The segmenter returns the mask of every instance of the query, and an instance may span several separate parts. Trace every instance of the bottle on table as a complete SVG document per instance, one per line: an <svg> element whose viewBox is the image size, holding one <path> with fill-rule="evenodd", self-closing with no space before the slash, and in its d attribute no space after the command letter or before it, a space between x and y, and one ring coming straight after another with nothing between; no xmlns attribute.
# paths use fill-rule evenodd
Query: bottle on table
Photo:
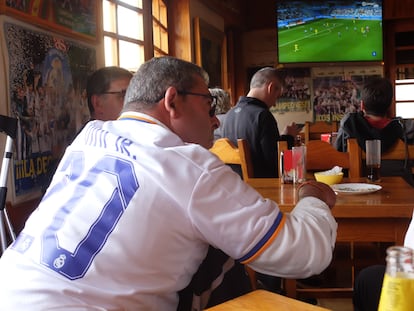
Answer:
<svg viewBox="0 0 414 311"><path fill-rule="evenodd" d="M387 264L383 282L378 311L406 311L413 310L414 304L414 252L411 248L399 246L392 246L387 249L387 259L386 257Z"/></svg>

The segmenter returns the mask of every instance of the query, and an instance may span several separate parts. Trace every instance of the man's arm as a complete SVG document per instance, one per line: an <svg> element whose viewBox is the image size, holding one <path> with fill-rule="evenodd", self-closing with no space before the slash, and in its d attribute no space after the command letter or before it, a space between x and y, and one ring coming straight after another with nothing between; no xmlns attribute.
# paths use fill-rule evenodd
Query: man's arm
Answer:
<svg viewBox="0 0 414 311"><path fill-rule="evenodd" d="M340 122L340 126L339 127L337 136L335 141L334 146L338 151L345 152L347 151L347 147L346 142L349 137L350 136L346 133L344 125L346 120L349 118L349 113L347 116L346 114Z"/></svg>
<svg viewBox="0 0 414 311"><path fill-rule="evenodd" d="M328 266L332 259L332 253L336 239L336 235L337 225L330 211L336 201L336 196L330 187L324 184L311 181L303 184L299 187L298 192L299 201L295 208L290 214L286 214L287 219L282 230L278 236L268 248L255 260L250 264L253 269L260 272L285 277L303 278L320 273Z"/></svg>
<svg viewBox="0 0 414 311"><path fill-rule="evenodd" d="M330 211L335 195L331 188L323 184L317 183L318 187L307 185L298 193L299 202L291 213L282 213L275 202L263 198L256 190L245 183L227 167L222 164L204 176L197 185L192 198L197 209L190 209L190 216L196 229L208 243L220 249L243 264L251 265L254 270L267 274L285 277L302 278L321 272L331 262L333 246L335 245L337 224ZM220 183L215 182L220 179ZM214 200L220 198L218 202Z"/></svg>

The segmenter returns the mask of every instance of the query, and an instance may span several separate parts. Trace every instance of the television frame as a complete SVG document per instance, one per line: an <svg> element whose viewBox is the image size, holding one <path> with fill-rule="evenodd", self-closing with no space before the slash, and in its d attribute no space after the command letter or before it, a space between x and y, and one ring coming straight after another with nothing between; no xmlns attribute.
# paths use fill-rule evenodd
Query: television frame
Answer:
<svg viewBox="0 0 414 311"><path fill-rule="evenodd" d="M276 43L277 53L276 62L277 66L294 67L303 66L301 67L310 66L355 65L384 65L384 31L383 27L384 15L384 0L375 0L373 1L381 6L381 16L380 20L374 20L380 22L381 32L381 36L379 37L381 44L380 58L371 60L367 58L365 59L360 58L340 59L329 60L319 59L309 59L287 60L283 57L281 61L279 56L281 52L280 38L281 27L279 27L280 19L280 6L285 3L290 5L298 3L313 5L318 1L306 0L277 0L276 7ZM349 0L330 0L326 1L319 1L321 4L328 4L350 2ZM300 26L305 25L306 21L302 22L296 19L296 25L291 26ZM360 18L354 20L358 22L369 20ZM362 28L357 28L358 33L363 35ZM317 16L312 16L311 20L316 20L320 18ZM352 0L355 3L361 3L364 1ZM336 35L340 38L340 33L336 31ZM292 53L295 53L294 49L292 47ZM365 33L368 37L369 32ZM320 33L325 30L324 28ZM300 49L300 43L298 48ZM331 34L335 34L335 32Z"/></svg>

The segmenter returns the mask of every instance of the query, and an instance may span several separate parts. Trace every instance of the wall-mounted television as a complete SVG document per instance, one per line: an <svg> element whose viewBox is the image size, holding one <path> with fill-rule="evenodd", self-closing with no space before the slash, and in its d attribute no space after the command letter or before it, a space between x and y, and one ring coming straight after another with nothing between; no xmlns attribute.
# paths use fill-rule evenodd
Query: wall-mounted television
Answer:
<svg viewBox="0 0 414 311"><path fill-rule="evenodd" d="M364 62L381 62L383 58L382 0L361 1L351 0L277 0L277 38L278 64L315 63Z"/></svg>

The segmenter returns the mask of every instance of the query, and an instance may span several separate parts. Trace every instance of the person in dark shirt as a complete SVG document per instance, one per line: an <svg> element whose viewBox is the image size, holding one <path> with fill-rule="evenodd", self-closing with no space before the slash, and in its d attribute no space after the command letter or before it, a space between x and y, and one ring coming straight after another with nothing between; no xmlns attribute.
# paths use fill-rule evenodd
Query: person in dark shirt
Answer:
<svg viewBox="0 0 414 311"><path fill-rule="evenodd" d="M256 72L253 76L250 83L250 89L247 95L240 98L236 106L227 112L225 121L222 130L223 137L227 137L236 145L239 138L247 140L250 148L253 166L253 173L255 178L267 178L278 177L278 153L277 140L287 140L289 147L293 146L295 137L299 133L300 129L293 123L285 128L282 135L280 135L277 122L270 110L270 108L276 104L277 99L282 95L284 80L280 71L274 68L269 67L265 67ZM260 273L256 273L257 279L261 287L274 292L282 293L280 278ZM232 169L241 175L240 168L232 164Z"/></svg>
<svg viewBox="0 0 414 311"><path fill-rule="evenodd" d="M403 140L407 143L406 133L404 124L400 118L388 118L388 110L391 105L393 96L393 87L389 80L385 78L376 77L369 80L363 85L361 96L361 112L346 114L341 121L335 146L340 151L346 151L347 147L346 140L349 138L356 138L361 149L365 151L365 140L374 139L380 139L382 152L386 151L396 143L399 139ZM364 268L357 276L354 285L353 300L354 310L359 311L368 311L377 310L380 296L385 267L384 265L375 265ZM381 175L402 175L409 183L413 185L412 175L408 167L404 167L404 163L400 161L389 160L386 162L382 160L381 169Z"/></svg>
<svg viewBox="0 0 414 311"><path fill-rule="evenodd" d="M346 142L348 138L356 138L361 149L365 151L365 141L371 139L377 139L381 140L381 150L385 151L395 144L396 140L404 138L404 131L400 119L393 119L388 117L389 109L392 103L393 93L393 89L392 85L388 79L379 77L375 77L368 80L364 85L361 92L361 108L359 112L349 113L345 115L341 121L335 145L337 150L345 152L347 148Z"/></svg>
<svg viewBox="0 0 414 311"><path fill-rule="evenodd" d="M283 84L284 80L279 70L269 67L265 67L256 72L253 76L250 83L250 89L246 97L241 96L235 107L226 113L226 121L223 125L223 137L227 137L236 145L239 138L248 140L251 153L255 178L263 178L278 177L278 158L277 141L282 140L287 140L290 147L294 144L294 138L300 131L294 122L285 128L281 136L280 135L277 122L273 115L269 109L276 104L277 99L280 97L283 91Z"/></svg>
<svg viewBox="0 0 414 311"><path fill-rule="evenodd" d="M400 139L406 142L406 136L403 121L399 118L392 118L388 117L389 109L392 103L393 93L393 88L391 83L388 79L380 77L375 77L368 80L363 86L361 93L361 111L346 114L341 121L335 145L337 150L345 152L347 148L346 142L348 138L356 138L361 149L365 152L365 141L370 140L377 139L381 141L381 152L386 152ZM413 184L411 169L408 165L409 161L391 160L383 160L381 166L381 176L402 176L411 184Z"/></svg>

